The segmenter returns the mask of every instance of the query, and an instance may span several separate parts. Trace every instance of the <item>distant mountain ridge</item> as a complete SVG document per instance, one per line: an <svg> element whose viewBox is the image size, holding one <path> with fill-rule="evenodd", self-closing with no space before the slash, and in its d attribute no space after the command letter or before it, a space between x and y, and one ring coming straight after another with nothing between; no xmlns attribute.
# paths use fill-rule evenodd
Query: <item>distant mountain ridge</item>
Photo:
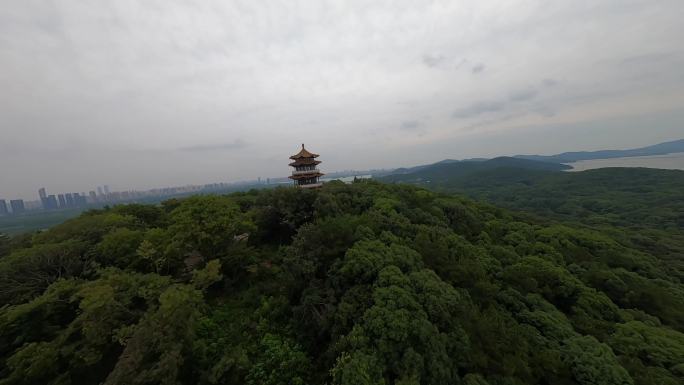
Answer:
<svg viewBox="0 0 684 385"><path fill-rule="evenodd" d="M404 167L391 170L384 174L378 174L378 176L383 176L399 174L407 174L417 172L425 169L443 165L459 163L472 163L490 161L496 159L513 159L513 157L507 157L503 156L496 158L472 158L460 160L450 159L445 159L434 163L409 167Z"/></svg>
<svg viewBox="0 0 684 385"><path fill-rule="evenodd" d="M681 198L684 190L684 170L673 170L632 167L613 167L574 172L562 172L573 167L564 164L510 157L502 157L484 161L461 161L443 162L421 167L414 171L377 178L382 182L415 184L440 192L464 194L473 198L518 211L531 213L542 217L581 222L591 225L611 225L633 227L646 227L664 230L673 229L680 232L684 227L684 203ZM671 241L684 246L684 238L677 236ZM662 253L670 253L664 248Z"/></svg>
<svg viewBox="0 0 684 385"><path fill-rule="evenodd" d="M552 155L517 155L510 157L504 156L490 159L484 158L474 158L461 160L449 159L445 159L432 164L420 165L412 167L404 167L386 171L381 173L377 172L373 174L377 177L392 175L413 173L430 168L439 167L446 165L466 163L471 164L492 161L498 159L495 163L501 164L503 159L519 159L556 164L569 163L585 160L645 156L662 155L674 153L684 152L684 138L679 140L671 141L649 146L634 149L620 150L608 150L568 152ZM518 164L514 166L508 160L510 167L541 170L530 164ZM556 169L556 171L565 170L573 167ZM548 168L547 171L553 171Z"/></svg>
<svg viewBox="0 0 684 385"><path fill-rule="evenodd" d="M562 171L572 168L564 164L510 157L498 157L487 160L466 160L462 161L446 160L429 165L419 166L408 169L397 169L394 174L383 177L382 180L390 182L398 182L437 181L446 180L451 178L465 176L479 172L502 169L532 170L537 171Z"/></svg>
<svg viewBox="0 0 684 385"><path fill-rule="evenodd" d="M570 163L583 160L604 159L614 158L644 156L663 155L673 153L684 152L684 139L671 141L649 146L634 149L620 150L578 151L580 152L567 152L559 154L546 156L542 155L516 155L515 158L524 159L547 162L566 163Z"/></svg>

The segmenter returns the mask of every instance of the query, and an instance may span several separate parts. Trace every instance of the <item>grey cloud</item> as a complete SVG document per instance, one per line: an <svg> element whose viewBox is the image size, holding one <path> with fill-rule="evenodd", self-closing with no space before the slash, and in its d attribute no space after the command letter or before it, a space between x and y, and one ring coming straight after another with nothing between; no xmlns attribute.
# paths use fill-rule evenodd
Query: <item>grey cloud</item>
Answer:
<svg viewBox="0 0 684 385"><path fill-rule="evenodd" d="M542 85L546 86L544 87L550 87L548 88L554 87L558 85L558 81L554 79L548 78L542 80Z"/></svg>
<svg viewBox="0 0 684 385"><path fill-rule="evenodd" d="M471 62L469 59L465 58L459 60L454 57L450 57L442 54L426 54L421 58L424 65L430 68L437 68L453 70L457 70ZM486 68L485 63L477 63L469 67L472 74L478 74L483 72Z"/></svg>
<svg viewBox="0 0 684 385"><path fill-rule="evenodd" d="M636 55L632 55L624 58L620 60L620 64L625 65L640 65L654 63L660 63L664 62L682 60L682 54L674 52L661 52L659 53L653 53Z"/></svg>
<svg viewBox="0 0 684 385"><path fill-rule="evenodd" d="M422 56L422 62L427 66L432 68L437 67L445 63L447 59L445 56L441 55L433 55L427 54Z"/></svg>
<svg viewBox="0 0 684 385"><path fill-rule="evenodd" d="M530 88L518 91L517 91L513 93L509 96L509 100L515 102L519 102L531 100L535 98L538 94L537 90L533 88Z"/></svg>
<svg viewBox="0 0 684 385"><path fill-rule="evenodd" d="M538 97L539 92L534 86L511 92L507 99L482 101L476 102L464 108L458 109L452 113L452 118L461 119L466 119L494 113L498 113L515 107L519 108L526 105L530 102ZM545 107L542 112L537 111L544 116L551 116L548 112L549 108ZM520 116L519 112L514 115ZM532 111L535 107L530 107Z"/></svg>
<svg viewBox="0 0 684 385"><path fill-rule="evenodd" d="M467 107L459 109L453 112L452 116L453 118L462 119L476 117L484 114L501 111L505 108L506 104L500 101L481 101L472 104Z"/></svg>
<svg viewBox="0 0 684 385"><path fill-rule="evenodd" d="M422 56L422 61L424 65L430 68L436 68L450 70L458 70L464 65L468 63L468 59L459 59L445 55L441 54L426 54Z"/></svg>
<svg viewBox="0 0 684 385"><path fill-rule="evenodd" d="M410 131L415 131L421 128L422 126L421 122L417 120L408 120L410 121L405 121L401 123L400 128L401 130Z"/></svg>
<svg viewBox="0 0 684 385"><path fill-rule="evenodd" d="M215 151L235 150L240 149L247 147L247 143L240 139L230 143L213 144L199 145L183 147L178 148L177 150L182 151L196 152Z"/></svg>
<svg viewBox="0 0 684 385"><path fill-rule="evenodd" d="M532 110L541 116L548 118L555 116L556 116L556 111L550 107L545 105L542 105L532 109Z"/></svg>

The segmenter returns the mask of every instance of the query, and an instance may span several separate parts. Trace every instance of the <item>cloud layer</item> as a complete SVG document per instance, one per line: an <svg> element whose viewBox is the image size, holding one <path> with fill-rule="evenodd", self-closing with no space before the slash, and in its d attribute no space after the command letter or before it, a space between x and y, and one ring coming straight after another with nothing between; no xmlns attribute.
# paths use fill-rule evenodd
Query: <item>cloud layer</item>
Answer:
<svg viewBox="0 0 684 385"><path fill-rule="evenodd" d="M682 45L684 3L678 0L555 1L500 0L482 1L291 1L239 1L121 0L110 2L11 0L0 9L0 163L3 167L0 197L33 196L38 187L64 191L81 191L103 183L122 189L286 175L288 156L303 142L322 155L326 170L387 167L452 158L633 146L684 136L680 110L684 109L684 49ZM570 128L588 125L607 139L600 143L587 134L558 143L553 138L567 135ZM649 118L654 126L625 135L627 128L613 127L610 122ZM521 142L507 139L534 131L546 133ZM495 146L499 140L516 147Z"/></svg>

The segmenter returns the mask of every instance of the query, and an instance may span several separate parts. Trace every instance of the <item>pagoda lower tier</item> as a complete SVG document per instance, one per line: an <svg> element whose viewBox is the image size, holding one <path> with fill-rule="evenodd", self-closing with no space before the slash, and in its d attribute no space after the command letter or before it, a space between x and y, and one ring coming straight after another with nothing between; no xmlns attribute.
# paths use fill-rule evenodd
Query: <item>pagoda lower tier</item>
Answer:
<svg viewBox="0 0 684 385"><path fill-rule="evenodd" d="M292 175L288 177L294 181L295 185L304 188L309 188L320 187L321 185L319 178L326 175L315 169L315 171L308 172L310 171L294 171Z"/></svg>

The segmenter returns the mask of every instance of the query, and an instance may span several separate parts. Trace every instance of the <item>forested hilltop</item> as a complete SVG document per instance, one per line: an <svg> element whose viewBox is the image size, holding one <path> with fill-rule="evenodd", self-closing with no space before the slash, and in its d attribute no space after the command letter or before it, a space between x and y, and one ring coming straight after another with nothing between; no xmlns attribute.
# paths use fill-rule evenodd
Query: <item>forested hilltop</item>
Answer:
<svg viewBox="0 0 684 385"><path fill-rule="evenodd" d="M529 213L537 222L560 221L574 227L583 226L611 234L631 247L641 249L669 259L669 263L682 265L684 258L684 171L647 168L606 168L575 172L566 172L540 168L538 161L527 160L528 164L517 162L503 161L493 163L486 161L475 167L466 162L430 165L410 173L392 175L382 178L384 182L409 183L425 187L437 192L462 194L522 213Z"/></svg>
<svg viewBox="0 0 684 385"><path fill-rule="evenodd" d="M620 228L606 226L603 230L536 219L458 196L441 194L413 186L364 181L348 185L333 181L316 191L287 188L165 201L162 205L128 205L89 212L45 232L0 240L0 384L309 384L372 385L449 384L483 385L544 384L681 384L684 380L684 270L677 253L662 254L656 245L634 245Z"/></svg>
<svg viewBox="0 0 684 385"><path fill-rule="evenodd" d="M534 212L544 217L595 225L607 224L628 227L670 229L684 229L684 171L647 168L605 168L574 172L553 171L540 169L538 165L546 163L527 160L528 164L516 162L502 162L486 165L490 162L464 162L430 166L413 173L391 175L381 179L385 181L416 184L441 192L466 194L510 209ZM482 164L478 167L471 166L467 163Z"/></svg>

